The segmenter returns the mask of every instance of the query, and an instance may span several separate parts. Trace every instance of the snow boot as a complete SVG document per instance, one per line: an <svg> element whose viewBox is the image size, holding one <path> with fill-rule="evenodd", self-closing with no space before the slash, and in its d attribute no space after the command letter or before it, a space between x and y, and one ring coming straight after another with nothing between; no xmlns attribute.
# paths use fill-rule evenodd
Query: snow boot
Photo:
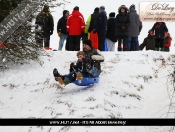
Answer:
<svg viewBox="0 0 175 132"><path fill-rule="evenodd" d="M57 69L56 68L53 70L53 74L54 76L56 81L58 81L62 86L64 84L65 85L63 80L63 76L62 76L59 74Z"/></svg>
<svg viewBox="0 0 175 132"><path fill-rule="evenodd" d="M59 74L57 69L55 68L53 71L54 78L55 77L61 77L61 75Z"/></svg>
<svg viewBox="0 0 175 132"><path fill-rule="evenodd" d="M117 47L118 51L122 51L122 46L120 45L118 45L118 49Z"/></svg>
<svg viewBox="0 0 175 132"><path fill-rule="evenodd" d="M76 73L78 82L81 83L83 78L82 73L78 72Z"/></svg>
<svg viewBox="0 0 175 132"><path fill-rule="evenodd" d="M60 84L65 86L66 85L63 80L62 77L58 77L57 80Z"/></svg>

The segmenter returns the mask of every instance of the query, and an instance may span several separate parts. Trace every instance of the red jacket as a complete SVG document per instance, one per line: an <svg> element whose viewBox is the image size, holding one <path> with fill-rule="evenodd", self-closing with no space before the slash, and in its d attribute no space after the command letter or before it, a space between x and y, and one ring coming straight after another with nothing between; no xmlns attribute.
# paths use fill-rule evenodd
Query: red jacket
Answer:
<svg viewBox="0 0 175 132"><path fill-rule="evenodd" d="M83 15L77 10L75 10L71 13L73 14L70 14L67 20L67 31L69 35L80 35L84 32L85 28L85 24Z"/></svg>
<svg viewBox="0 0 175 132"><path fill-rule="evenodd" d="M164 43L165 48L166 47L170 47L171 45L171 39L169 37L167 43Z"/></svg>

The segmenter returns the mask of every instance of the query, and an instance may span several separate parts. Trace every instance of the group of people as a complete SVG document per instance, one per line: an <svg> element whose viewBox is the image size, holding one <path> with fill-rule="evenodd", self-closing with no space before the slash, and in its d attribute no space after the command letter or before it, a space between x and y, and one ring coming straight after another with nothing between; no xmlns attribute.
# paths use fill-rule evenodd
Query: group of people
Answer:
<svg viewBox="0 0 175 132"><path fill-rule="evenodd" d="M148 32L148 36L144 39L143 43L139 45L138 37L142 29L142 23L133 3L128 9L125 5L121 5L118 9L118 15L113 12L109 13L108 19L104 6L96 7L93 13L89 15L85 25L84 17L80 12L78 6L74 7L71 15L68 10L63 10L63 16L59 20L57 24L57 32L59 37L60 37L58 50L62 50L65 40L66 42L65 50L70 51L80 51L80 46L81 40L92 40L92 46L94 42L89 35L97 33L98 37L98 49L101 51L105 51L105 40L107 43L108 51L114 51L115 49L116 42L118 42L117 51L135 51L142 50L146 45L146 50L167 51L171 50L169 48L171 44L171 37L165 22L156 22L153 26ZM53 18L49 11L49 6L45 5L42 11L37 15L35 25L36 23L36 43L42 47L44 42L44 47L49 47L50 35L53 35L54 23Z"/></svg>
<svg viewBox="0 0 175 132"><path fill-rule="evenodd" d="M138 37L142 29L142 24L137 13L135 9L135 5L133 3L128 9L125 5L121 5L118 10L117 16L114 12L109 13L109 18L107 18L106 12L104 6L98 7L95 8L93 13L89 16L85 24L83 15L79 11L79 6L74 7L71 15L68 10L63 10L63 16L59 20L57 24L57 33L60 38L58 50L62 50L65 39L66 43L65 49L68 51L77 51L77 57L78 59L76 64L72 63L70 65L69 74L61 75L56 68L52 71L56 81L63 85L66 85L73 82L77 79L81 83L83 77L99 77L101 71L101 67L100 63L104 61L104 57L100 51L105 51L105 40L107 43L108 51L115 51L115 44L118 40L118 51L134 51L143 50L144 46L147 50L168 51L171 44L171 37L166 26L165 22L156 22L153 26L148 32L148 36L146 37L141 45L139 45ZM36 33L35 37L36 41L40 47L43 47L43 41L45 48L49 47L50 35L53 35L54 23L53 18L49 10L49 6L45 5L42 11L37 15L35 25L36 23ZM98 34L98 48L93 48L93 40L91 40L91 34ZM83 51L80 51L80 44L82 38L83 46Z"/></svg>

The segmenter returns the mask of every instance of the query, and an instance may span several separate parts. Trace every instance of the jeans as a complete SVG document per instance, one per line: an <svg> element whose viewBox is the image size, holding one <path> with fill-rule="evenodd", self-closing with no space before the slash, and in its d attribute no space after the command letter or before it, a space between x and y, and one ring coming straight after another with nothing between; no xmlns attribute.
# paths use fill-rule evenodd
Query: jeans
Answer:
<svg viewBox="0 0 175 132"><path fill-rule="evenodd" d="M69 78L70 81L72 82L76 80L76 75L74 75L78 72L82 73L83 76L88 77L99 77L100 73L100 72L97 68L93 66L92 69L85 73L81 71L81 70L76 72L74 71L69 73L69 74L63 76Z"/></svg>
<svg viewBox="0 0 175 132"><path fill-rule="evenodd" d="M100 73L100 72L97 68L93 66L91 70L87 72L90 74L90 77L99 77Z"/></svg>
<svg viewBox="0 0 175 132"><path fill-rule="evenodd" d="M75 81L76 79L76 73L79 72L84 76L82 77L95 77L93 78L98 77L99 77L100 72L97 68L93 66L91 70L85 73L80 70L81 71L73 71L68 74L62 76L64 76L64 80L63 78L65 85L66 83L66 85Z"/></svg>
<svg viewBox="0 0 175 132"><path fill-rule="evenodd" d="M134 51L139 51L139 46L138 37L128 37L127 47L127 51L130 51L131 49L130 50L131 40L133 43L134 50L133 48Z"/></svg>
<svg viewBox="0 0 175 132"><path fill-rule="evenodd" d="M62 50L63 44L64 46L64 41L66 40L68 35L62 34L62 36L60 38L59 45L59 49L57 50Z"/></svg>

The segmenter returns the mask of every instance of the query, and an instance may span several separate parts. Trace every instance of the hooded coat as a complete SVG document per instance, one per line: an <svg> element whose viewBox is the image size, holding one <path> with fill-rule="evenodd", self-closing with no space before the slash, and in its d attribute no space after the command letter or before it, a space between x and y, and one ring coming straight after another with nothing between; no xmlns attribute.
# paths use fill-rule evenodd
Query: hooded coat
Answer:
<svg viewBox="0 0 175 132"><path fill-rule="evenodd" d="M137 13L135 9L131 8L130 11L129 15L130 19L130 24L128 28L129 29L128 36L131 37L138 37L139 34L142 28L142 23L139 18L139 15Z"/></svg>
<svg viewBox="0 0 175 132"><path fill-rule="evenodd" d="M152 37L149 33L148 35L144 40L142 44L140 46L140 50L143 50L146 45L146 50L155 50L155 36L153 35Z"/></svg>
<svg viewBox="0 0 175 132"><path fill-rule="evenodd" d="M68 34L66 28L67 19L65 18L65 14L70 11L66 10L64 10L63 13L63 15L59 20L57 24L57 32L60 32L66 35Z"/></svg>
<svg viewBox="0 0 175 132"><path fill-rule="evenodd" d="M97 20L98 14L99 16L99 11L94 11L93 14L90 15L87 20L86 23L85 33L89 33L93 30L95 29L95 24Z"/></svg>
<svg viewBox="0 0 175 132"><path fill-rule="evenodd" d="M164 33L169 31L168 30L168 29L165 23L166 22L156 22L153 26L151 30L155 32L155 38L158 39L164 39Z"/></svg>
<svg viewBox="0 0 175 132"><path fill-rule="evenodd" d="M100 51L94 48L93 48L89 51L85 51L83 50L85 54L86 55L91 56L91 57L93 61L94 67L96 67L101 73L101 64L99 63L104 62L104 57L100 52Z"/></svg>
<svg viewBox="0 0 175 132"><path fill-rule="evenodd" d="M115 13L110 13L110 16L108 20L107 21L107 31L106 38L112 41L113 42L117 42L117 38L115 34L115 28L116 24Z"/></svg>
<svg viewBox="0 0 175 132"><path fill-rule="evenodd" d="M107 22L107 18L106 13L105 11L101 11L101 13L99 13L99 14L96 21L95 25L95 29L98 33L99 34L105 34L106 35Z"/></svg>
<svg viewBox="0 0 175 132"><path fill-rule="evenodd" d="M129 32L128 28L130 24L130 19L128 13L127 14L128 8L125 6L123 5L119 7L117 16L116 17L116 36L121 35L123 35L128 36ZM125 10L125 11L123 14L121 11L122 8L126 9ZM125 26L125 29L122 29L122 26Z"/></svg>
<svg viewBox="0 0 175 132"><path fill-rule="evenodd" d="M53 16L50 14L49 9L44 8L36 17L36 23L35 21L36 27L34 28L39 29L40 29L39 26L41 27L41 32L46 33L50 35L50 32L53 32L54 28L54 23Z"/></svg>
<svg viewBox="0 0 175 132"><path fill-rule="evenodd" d="M67 31L69 35L81 35L85 30L85 24L83 15L77 10L75 10L71 13L73 14L70 14L67 20L67 24L66 25L67 27Z"/></svg>

